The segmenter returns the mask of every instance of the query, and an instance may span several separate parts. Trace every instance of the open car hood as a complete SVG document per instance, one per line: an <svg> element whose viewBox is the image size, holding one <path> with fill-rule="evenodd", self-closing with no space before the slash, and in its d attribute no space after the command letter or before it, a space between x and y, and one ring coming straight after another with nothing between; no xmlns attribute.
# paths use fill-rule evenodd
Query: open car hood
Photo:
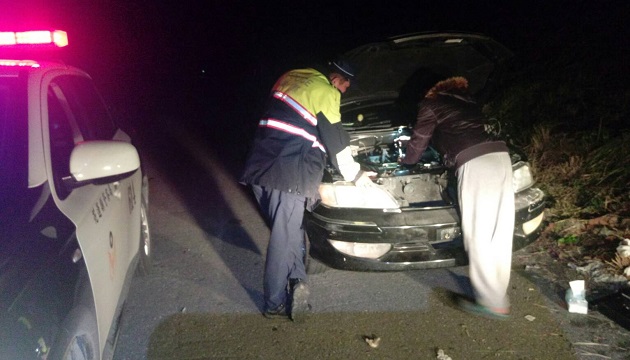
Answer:
<svg viewBox="0 0 630 360"><path fill-rule="evenodd" d="M419 33L391 38L383 42L377 42L364 45L347 52L344 56L358 68L357 78L342 97L342 104L378 97L394 97L409 98L410 101L417 102L422 95L418 93L417 82L423 78L422 73L430 71L445 77L462 76L467 77L471 92L478 96L486 89L502 63L513 55L507 48L490 38L482 35L462 33Z"/></svg>

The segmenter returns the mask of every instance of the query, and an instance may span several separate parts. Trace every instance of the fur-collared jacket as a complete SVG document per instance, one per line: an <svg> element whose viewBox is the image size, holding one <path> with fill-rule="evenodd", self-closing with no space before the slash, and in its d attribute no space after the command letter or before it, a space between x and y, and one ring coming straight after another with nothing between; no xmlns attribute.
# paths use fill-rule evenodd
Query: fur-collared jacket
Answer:
<svg viewBox="0 0 630 360"><path fill-rule="evenodd" d="M431 89L420 103L416 123L410 140L407 145L405 158L401 160L403 164L416 164L430 143L436 150L442 154L444 164L448 167L456 169L469 160L492 152L507 152L508 148L503 141L496 141L489 136L484 127L485 119L478 104L469 96L467 79L460 77L456 77L439 82Z"/></svg>

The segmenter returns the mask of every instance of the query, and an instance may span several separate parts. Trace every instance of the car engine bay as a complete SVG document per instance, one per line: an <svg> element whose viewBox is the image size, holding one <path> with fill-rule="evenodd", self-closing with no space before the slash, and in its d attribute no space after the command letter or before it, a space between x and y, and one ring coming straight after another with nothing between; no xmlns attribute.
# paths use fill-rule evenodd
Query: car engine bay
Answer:
<svg viewBox="0 0 630 360"><path fill-rule="evenodd" d="M454 178L441 163L441 155L434 149L430 147L426 150L418 163L413 166L399 165L398 160L405 155L406 145L411 135L411 128L403 126L395 128L379 129L372 131L362 131L358 133L349 132L351 138L350 145L355 159L364 171L375 172L374 182L390 193L399 203L401 207L419 207L442 206L453 204ZM343 181L342 176L330 167L326 170L330 173L332 181Z"/></svg>

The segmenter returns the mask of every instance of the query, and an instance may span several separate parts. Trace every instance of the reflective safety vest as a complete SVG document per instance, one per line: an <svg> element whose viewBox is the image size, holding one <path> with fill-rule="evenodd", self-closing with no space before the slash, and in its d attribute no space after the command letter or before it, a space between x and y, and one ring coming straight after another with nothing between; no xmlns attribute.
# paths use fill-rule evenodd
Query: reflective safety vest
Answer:
<svg viewBox="0 0 630 360"><path fill-rule="evenodd" d="M339 110L341 94L321 72L311 68L288 71L275 83L265 111L259 123L258 129L240 181L246 184L254 184L311 198L318 198L318 189L326 162L326 154L333 156L350 144L348 136L341 126L341 118Z"/></svg>

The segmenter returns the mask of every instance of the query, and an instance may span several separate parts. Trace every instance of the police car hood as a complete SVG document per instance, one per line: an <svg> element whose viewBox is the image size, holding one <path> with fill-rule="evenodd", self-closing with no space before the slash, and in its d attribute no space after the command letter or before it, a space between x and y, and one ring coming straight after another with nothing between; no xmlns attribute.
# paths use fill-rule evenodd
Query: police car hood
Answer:
<svg viewBox="0 0 630 360"><path fill-rule="evenodd" d="M342 105L370 98L405 96L416 102L420 97L419 89L426 86L421 82L438 77L463 76L468 78L470 89L475 95L487 89L503 64L513 55L509 50L499 43L484 35L464 33L419 33L391 38L385 41L367 44L354 49L343 55L356 66L358 73L356 79L342 97Z"/></svg>

